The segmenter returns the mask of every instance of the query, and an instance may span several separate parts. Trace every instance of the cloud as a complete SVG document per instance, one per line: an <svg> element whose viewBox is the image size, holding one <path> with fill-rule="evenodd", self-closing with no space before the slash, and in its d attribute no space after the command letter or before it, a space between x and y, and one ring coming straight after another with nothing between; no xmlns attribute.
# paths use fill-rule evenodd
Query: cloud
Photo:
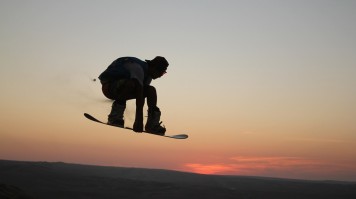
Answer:
<svg viewBox="0 0 356 199"><path fill-rule="evenodd" d="M321 161L308 159L297 157L286 157L282 156L278 157L254 157L236 156L236 157L229 158L234 161L235 169L240 173L244 173L248 174L253 173L261 173L275 171L285 172L299 170L309 170L317 168L324 164Z"/></svg>
<svg viewBox="0 0 356 199"><path fill-rule="evenodd" d="M306 142L324 143L337 143L341 144L348 143L353 143L353 141L352 140L348 140L332 139L324 139L320 138L316 139L308 138L290 138L289 140L295 141Z"/></svg>
<svg viewBox="0 0 356 199"><path fill-rule="evenodd" d="M188 163L184 165L185 169L191 172L203 174L212 174L235 175L244 175L277 177L288 178L311 179L326 179L331 175L343 173L346 171L355 171L355 168L349 165L313 159L298 157L272 156L236 156L228 158L224 163L211 163L207 164L201 163Z"/></svg>
<svg viewBox="0 0 356 199"><path fill-rule="evenodd" d="M208 174L212 174L230 172L234 172L235 170L234 166L233 165L221 164L200 164L193 163L189 164L185 164L185 167L188 167L190 171L195 172L193 173Z"/></svg>

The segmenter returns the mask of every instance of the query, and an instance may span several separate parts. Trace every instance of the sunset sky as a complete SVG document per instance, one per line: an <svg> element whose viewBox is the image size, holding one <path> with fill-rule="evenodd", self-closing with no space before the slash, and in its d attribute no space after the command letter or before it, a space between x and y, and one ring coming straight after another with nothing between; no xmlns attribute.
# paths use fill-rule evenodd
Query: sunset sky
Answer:
<svg viewBox="0 0 356 199"><path fill-rule="evenodd" d="M110 0L0 0L0 111L0 159L14 160L62 162L114 166L167 169L209 174L263 176L304 179L356 181L356 0L200 0L184 1L176 0L128 1ZM187 140L177 140L144 134L136 134L130 131L98 124L85 119L82 113L87 112L106 122L112 103L102 95L100 82L93 80L115 59L122 56L133 56L143 59L151 59L158 55L166 57L170 64L166 75L152 83L158 90L158 105L163 113L161 119L167 128L167 134L190 134ZM129 101L125 116L127 125L132 126L135 110L135 101Z"/></svg>

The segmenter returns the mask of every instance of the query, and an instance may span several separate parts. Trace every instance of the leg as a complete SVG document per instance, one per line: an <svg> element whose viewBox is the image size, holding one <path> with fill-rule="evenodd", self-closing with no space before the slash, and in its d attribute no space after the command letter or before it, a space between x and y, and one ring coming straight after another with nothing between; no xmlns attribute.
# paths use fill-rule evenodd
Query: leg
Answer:
<svg viewBox="0 0 356 199"><path fill-rule="evenodd" d="M144 96L147 97L148 111L148 117L147 122L145 126L145 130L150 133L165 135L164 134L166 130L166 129L159 124L161 124L160 119L161 114L160 110L157 106L157 94L156 89L152 86L146 86L144 89Z"/></svg>
<svg viewBox="0 0 356 199"><path fill-rule="evenodd" d="M109 115L108 116L108 121L107 123L111 125L122 127L124 127L124 112L126 108L126 101L119 100L115 100L112 105L111 111Z"/></svg>
<svg viewBox="0 0 356 199"><path fill-rule="evenodd" d="M136 88L136 84L135 80L131 79L124 79L126 80L121 80L121 85L118 85L116 91L115 91L117 94L117 98L123 100L127 101L128 100L133 99L135 98Z"/></svg>
<svg viewBox="0 0 356 199"><path fill-rule="evenodd" d="M157 106L157 93L155 87L151 86L145 86L144 91L144 96L147 97L147 103L149 110L150 110L154 111L158 109L159 110Z"/></svg>
<svg viewBox="0 0 356 199"><path fill-rule="evenodd" d="M135 89L135 85L133 81L131 80L124 79L120 79L111 83L110 88L110 95L113 96L114 101L112 107L110 114L108 116L108 124L114 125L115 126L124 127L124 112L126 108L126 101L133 98L133 94Z"/></svg>

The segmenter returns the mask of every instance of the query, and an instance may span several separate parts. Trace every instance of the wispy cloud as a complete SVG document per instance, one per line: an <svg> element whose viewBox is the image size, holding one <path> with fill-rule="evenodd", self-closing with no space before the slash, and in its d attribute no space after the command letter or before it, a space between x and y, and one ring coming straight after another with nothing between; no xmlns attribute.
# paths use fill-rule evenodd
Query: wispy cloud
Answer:
<svg viewBox="0 0 356 199"><path fill-rule="evenodd" d="M234 165L222 164L203 164L191 163L187 163L189 164L185 164L185 167L189 168L189 170L195 173L206 174L224 173L229 172L233 172L236 170Z"/></svg>
<svg viewBox="0 0 356 199"><path fill-rule="evenodd" d="M347 170L356 172L356 168L346 165L318 160L299 157L270 156L269 156L236 156L228 158L224 163L203 164L205 163L188 163L184 165L186 170L197 173L206 174L218 174L241 175L249 175L268 176L290 178L297 178L310 179L323 178L323 176L331 176L332 173L339 173L344 171L342 170Z"/></svg>
<svg viewBox="0 0 356 199"><path fill-rule="evenodd" d="M315 168L319 168L323 164L321 161L308 159L297 157L254 157L237 156L235 157L229 158L234 161L235 168L237 172L244 174L244 173L248 174L253 173L262 173L266 171L270 171L275 170L283 171L296 170L296 169L303 170L303 169L308 170Z"/></svg>
<svg viewBox="0 0 356 199"><path fill-rule="evenodd" d="M270 170L274 169L285 170L293 168L309 168L313 167L320 166L320 162L314 160L310 160L296 157L256 157L238 156L229 158L228 163L207 164L193 163L189 163L184 165L192 171L198 173L208 174L221 173L236 173L247 174L259 172L266 170Z"/></svg>
<svg viewBox="0 0 356 199"><path fill-rule="evenodd" d="M348 143L354 143L354 141L353 140L349 140L333 139L327 139L319 138L315 139L311 138L291 138L288 140L296 141L307 142L324 143L341 143L339 144Z"/></svg>

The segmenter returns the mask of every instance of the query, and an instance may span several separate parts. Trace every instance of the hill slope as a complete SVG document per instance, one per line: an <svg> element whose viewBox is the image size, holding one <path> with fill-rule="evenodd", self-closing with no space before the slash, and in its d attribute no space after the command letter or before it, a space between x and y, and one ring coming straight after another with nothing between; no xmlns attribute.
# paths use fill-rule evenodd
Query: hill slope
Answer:
<svg viewBox="0 0 356 199"><path fill-rule="evenodd" d="M59 163L37 162L24 162L0 160L0 198L5 198L6 188L16 186L12 190L21 189L21 193L24 192L34 198L42 199L46 198L61 199L96 198L100 199L123 198L153 198L157 199L164 198L216 198L262 198L266 199L271 198L336 198L356 198L356 183L328 182L279 179L251 177L224 176L204 175L165 170L109 167Z"/></svg>

